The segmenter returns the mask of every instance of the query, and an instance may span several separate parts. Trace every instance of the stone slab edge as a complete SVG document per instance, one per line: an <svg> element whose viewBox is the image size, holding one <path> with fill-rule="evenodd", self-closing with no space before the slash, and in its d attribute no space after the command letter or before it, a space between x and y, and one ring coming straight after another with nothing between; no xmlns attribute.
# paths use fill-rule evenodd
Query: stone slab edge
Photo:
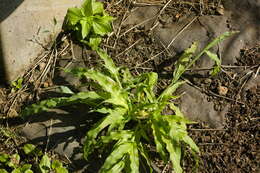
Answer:
<svg viewBox="0 0 260 173"><path fill-rule="evenodd" d="M46 44L50 39L50 35L54 35L60 31L62 24L68 8L78 6L83 2L80 0L25 0L18 5L7 17L6 14L10 12L9 9L14 8L16 1L4 0L0 1L1 10L0 14L1 18L0 29L0 65L4 70L2 68L0 76L4 76L5 80L10 81L14 80L23 74L28 67L32 64L33 60L43 51L43 47L38 43ZM54 25L54 17L56 20L58 24ZM5 18L1 17L5 15Z"/></svg>

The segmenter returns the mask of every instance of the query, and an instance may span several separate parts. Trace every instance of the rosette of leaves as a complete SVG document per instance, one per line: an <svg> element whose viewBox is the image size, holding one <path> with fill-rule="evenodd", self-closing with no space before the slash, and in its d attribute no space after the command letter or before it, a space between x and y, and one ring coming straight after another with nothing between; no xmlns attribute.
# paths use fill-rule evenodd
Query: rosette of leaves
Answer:
<svg viewBox="0 0 260 173"><path fill-rule="evenodd" d="M67 12L65 23L65 25L66 29L71 30L72 30L76 33L77 39L84 43L88 45L95 51L101 42L101 37L107 34L112 31L112 28L111 23L114 19L114 18L110 16L105 12L104 8L103 3L99 2L97 2L94 0L85 0L81 7L80 8L74 7L76 8L69 8Z"/></svg>
<svg viewBox="0 0 260 173"><path fill-rule="evenodd" d="M38 113L42 111L47 111L51 108L78 103L86 104L91 107L90 112L97 112L101 119L86 133L86 139L84 145L84 156L87 160L90 154L97 149L104 149L112 144L112 150L100 170L101 173L116 172L129 172L138 173L139 169L140 161L145 161L152 173L151 159L149 157L149 150L146 144L154 144L158 153L165 162L171 161L173 168L176 173L182 173L181 163L184 146L188 147L193 155L197 158L195 154L199 153L199 149L188 134L186 124L190 123L183 115L180 110L172 101L175 97L172 95L178 87L184 83L181 79L182 74L189 68L204 54L216 57L214 53L210 53L209 49L227 37L233 34L233 32L227 32L214 40L195 56L198 43L194 43L191 47L187 49L176 63L171 84L162 93L156 93L155 88L157 83L158 77L157 73L151 72L133 76L127 68L117 67L109 56L102 49L97 49L97 52L104 63L104 67L102 71L93 69L79 68L68 71L79 77L91 79L95 83L93 91L76 93L69 97L62 97L45 100L27 107L23 112L24 116ZM172 114L165 114L166 110L171 110Z"/></svg>

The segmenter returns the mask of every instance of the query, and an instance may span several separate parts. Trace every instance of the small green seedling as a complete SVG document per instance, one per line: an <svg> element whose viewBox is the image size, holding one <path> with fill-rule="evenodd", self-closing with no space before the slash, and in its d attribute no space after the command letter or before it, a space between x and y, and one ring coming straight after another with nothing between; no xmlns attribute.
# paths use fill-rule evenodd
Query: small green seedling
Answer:
<svg viewBox="0 0 260 173"><path fill-rule="evenodd" d="M101 36L103 36L107 34L112 31L111 23L114 19L114 18L108 15L105 11L103 5L103 3L99 2L94 1L96 0L85 0L81 7L79 8L69 8L67 12L65 25L66 29L71 30L72 30L76 33L77 37L77 39L84 43L88 45L95 51L101 42Z"/></svg>
<svg viewBox="0 0 260 173"><path fill-rule="evenodd" d="M220 68L220 59L208 50L231 35L236 32L227 32L215 39L204 48L201 52L194 56L198 44L194 43L191 47L187 49L176 63L171 84L161 93L154 92L158 78L157 72L144 73L133 77L128 68L116 67L112 59L100 48L95 49L104 63L104 69L100 70L81 68L70 70L69 72L81 78L87 78L93 80L96 84L93 91L75 93L68 97L64 97L48 99L32 105L23 110L22 116L34 115L43 111L47 111L52 108L80 103L88 105L92 109L88 112L96 112L100 117L100 121L93 126L86 134L86 139L84 145L84 157L88 160L90 155L96 149L106 150L109 144L113 146L111 151L100 170L100 173L128 172L139 173L139 166L141 161L145 161L149 168L149 172L152 172L151 161L148 149L146 143L154 144L158 153L166 163L170 160L174 169L174 172L179 173L183 171L181 166L182 156L184 146L188 147L194 155L197 162L196 154L200 152L198 147L188 135L186 124L191 122L185 119L179 108L175 105L173 101L175 97L171 95L185 82L180 79L184 72L188 69L205 53L209 55L216 63L218 68ZM171 110L172 114L165 114L166 110Z"/></svg>
<svg viewBox="0 0 260 173"><path fill-rule="evenodd" d="M15 81L11 82L11 86L12 88L11 92L14 92L22 88L23 78L19 78Z"/></svg>
<svg viewBox="0 0 260 173"><path fill-rule="evenodd" d="M52 160L45 154L43 155L42 151L38 149L35 145L31 144L25 144L23 148L24 153L29 156L33 156L35 159L36 164L33 164L37 167L35 167L31 164L26 163L22 161L20 155L17 153L11 155L3 153L0 153L0 173L8 173L11 169L11 173L31 173L35 172L44 173L48 173L52 172L59 173L68 173L68 171L59 160ZM42 157L41 158L40 162L38 162L38 157Z"/></svg>

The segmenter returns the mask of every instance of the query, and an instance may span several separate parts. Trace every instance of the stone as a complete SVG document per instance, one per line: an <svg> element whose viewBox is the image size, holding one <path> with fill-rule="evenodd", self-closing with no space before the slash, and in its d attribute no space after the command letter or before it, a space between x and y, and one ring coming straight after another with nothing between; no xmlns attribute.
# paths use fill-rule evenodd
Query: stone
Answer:
<svg viewBox="0 0 260 173"><path fill-rule="evenodd" d="M180 108L184 115L185 116L189 119L194 121L203 122L207 122L208 125L213 128L223 128L225 123L225 116L228 111L228 106L224 107L222 111L216 111L214 108L214 103L207 100L207 95L202 93L197 89L187 84L184 84L179 91L179 92L183 92L185 93L181 98L180 104Z"/></svg>
<svg viewBox="0 0 260 173"><path fill-rule="evenodd" d="M69 108L59 109L53 109L47 112L30 117L26 124L22 125L19 130L21 135L25 137L29 142L34 144L41 145L49 150L54 151L59 154L67 157L71 160L74 161L78 160L82 160L82 143L84 139L85 134L88 128L93 124L92 120L89 120L88 121L89 115L85 113L87 108L86 106L82 107L77 107L77 109L73 109L73 106ZM89 121L89 125L87 122Z"/></svg>
<svg viewBox="0 0 260 173"><path fill-rule="evenodd" d="M55 39L55 35L60 31L66 12L69 7L73 7L81 4L81 0L36 0L1 0L0 3L0 69L2 69L0 72L0 81L11 81L15 79L21 75L31 64L36 57L44 50L44 46L51 42L50 41ZM56 26L54 20L57 20Z"/></svg>

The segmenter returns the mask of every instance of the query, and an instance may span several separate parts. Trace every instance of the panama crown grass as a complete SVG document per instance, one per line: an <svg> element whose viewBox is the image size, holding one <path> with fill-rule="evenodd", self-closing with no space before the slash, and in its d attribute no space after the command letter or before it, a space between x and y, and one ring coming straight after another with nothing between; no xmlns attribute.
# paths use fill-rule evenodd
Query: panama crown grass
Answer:
<svg viewBox="0 0 260 173"><path fill-rule="evenodd" d="M95 88L91 91L74 93L67 97L54 98L42 101L25 108L22 113L24 117L54 108L79 103L86 104L92 108L88 112L96 112L100 119L86 134L86 138L84 144L84 157L87 161L90 155L95 149L104 148L109 145L113 145L112 150L100 170L101 173L113 172L130 172L137 173L140 169L140 162L145 161L149 168L149 171L152 172L151 160L149 156L149 150L146 144L154 144L158 153L165 162L171 161L174 171L177 173L183 172L181 165L182 155L184 146L188 147L194 156L196 161L198 161L197 154L199 153L199 149L192 139L188 135L186 124L191 123L184 116L176 105L172 101L175 97L171 95L185 82L180 79L183 73L195 63L203 54L207 54L216 63L211 74L215 74L219 71L221 62L217 55L209 51L211 48L236 32L226 32L209 43L204 49L194 56L197 49L198 43L193 43L183 54L175 64L175 69L173 73L173 78L171 83L163 92L159 93L154 92L158 79L157 73L151 72L141 74L133 77L128 68L118 67L114 64L113 60L101 49L96 47L96 51L103 61L104 69L100 70L81 68L72 69L67 71L79 77L84 77L90 79L96 83ZM164 114L165 109L172 109L173 115Z"/></svg>

